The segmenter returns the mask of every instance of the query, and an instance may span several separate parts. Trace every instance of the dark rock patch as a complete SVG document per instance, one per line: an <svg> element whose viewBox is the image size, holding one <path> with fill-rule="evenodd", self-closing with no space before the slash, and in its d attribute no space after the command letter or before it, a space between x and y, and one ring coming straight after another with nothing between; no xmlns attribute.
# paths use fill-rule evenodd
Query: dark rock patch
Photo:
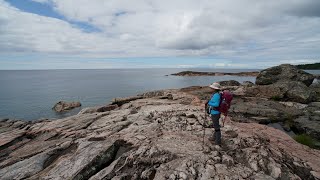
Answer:
<svg viewBox="0 0 320 180"><path fill-rule="evenodd" d="M97 112L104 112L113 110L119 107L118 106L117 104L114 105L109 105L103 106L97 109Z"/></svg>
<svg viewBox="0 0 320 180"><path fill-rule="evenodd" d="M111 104L114 105L122 106L122 105L131 102L129 101L133 101L139 99L143 99L143 96L131 96L133 97L118 98L113 99Z"/></svg>
<svg viewBox="0 0 320 180"><path fill-rule="evenodd" d="M283 65L272 67L264 70L260 72L256 79L256 84L259 85L266 85L273 84L281 80L298 81L303 83L307 86L311 85L314 79L313 75L303 71L290 64L283 64Z"/></svg>
<svg viewBox="0 0 320 180"><path fill-rule="evenodd" d="M120 140L117 140L113 145L108 148L108 149L97 156L80 171L73 179L77 180L81 180L88 179L92 176L97 173L101 170L109 166L113 161L119 157L124 153L132 149L130 144L128 144L124 141Z"/></svg>
<svg viewBox="0 0 320 180"><path fill-rule="evenodd" d="M233 80L228 80L230 81L221 81L218 83L222 86L239 86L242 84L237 81Z"/></svg>

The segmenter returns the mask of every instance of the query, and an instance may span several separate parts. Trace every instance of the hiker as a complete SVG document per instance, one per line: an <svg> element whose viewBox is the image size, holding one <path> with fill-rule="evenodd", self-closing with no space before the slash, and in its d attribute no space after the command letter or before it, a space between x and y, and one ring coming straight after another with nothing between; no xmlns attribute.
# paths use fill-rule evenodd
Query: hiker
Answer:
<svg viewBox="0 0 320 180"><path fill-rule="evenodd" d="M214 141L215 141L215 144L220 145L221 145L221 134L219 121L221 113L220 112L217 108L219 107L220 103L221 96L220 93L221 88L219 83L214 83L209 86L213 91L213 94L210 100L209 99L208 105L212 108L210 112L212 121L213 121L214 132L213 139L209 138Z"/></svg>

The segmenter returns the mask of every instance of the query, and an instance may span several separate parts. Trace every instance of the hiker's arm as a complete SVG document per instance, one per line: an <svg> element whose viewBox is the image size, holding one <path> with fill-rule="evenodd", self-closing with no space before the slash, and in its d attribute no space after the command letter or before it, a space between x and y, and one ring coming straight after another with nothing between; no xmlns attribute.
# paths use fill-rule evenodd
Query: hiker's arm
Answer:
<svg viewBox="0 0 320 180"><path fill-rule="evenodd" d="M212 98L210 100L208 104L209 104L209 106L215 107L219 107L220 98L219 94L215 93L217 94L214 94Z"/></svg>

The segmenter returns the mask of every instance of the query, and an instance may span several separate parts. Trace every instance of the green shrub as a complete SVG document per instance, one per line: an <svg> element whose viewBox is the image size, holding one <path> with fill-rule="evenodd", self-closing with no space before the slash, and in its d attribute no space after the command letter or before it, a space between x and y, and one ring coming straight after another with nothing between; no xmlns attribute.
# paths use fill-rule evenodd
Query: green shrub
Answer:
<svg viewBox="0 0 320 180"><path fill-rule="evenodd" d="M295 117L291 114L286 113L284 116L284 124L289 127L295 126L294 125L294 119L297 117Z"/></svg>
<svg viewBox="0 0 320 180"><path fill-rule="evenodd" d="M276 101L280 101L281 99L281 97L279 96L273 96L269 99Z"/></svg>
<svg viewBox="0 0 320 180"><path fill-rule="evenodd" d="M296 141L300 143L308 146L312 148L315 148L315 145L316 141L312 138L306 134L302 134L300 135L296 135L294 138Z"/></svg>

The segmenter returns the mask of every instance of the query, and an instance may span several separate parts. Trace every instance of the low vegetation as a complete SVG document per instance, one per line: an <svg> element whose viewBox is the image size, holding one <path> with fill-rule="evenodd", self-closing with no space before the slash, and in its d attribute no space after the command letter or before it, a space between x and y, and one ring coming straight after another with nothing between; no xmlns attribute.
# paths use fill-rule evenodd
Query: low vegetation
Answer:
<svg viewBox="0 0 320 180"><path fill-rule="evenodd" d="M320 63L315 63L313 64L307 64L297 65L296 67L300 69L309 70L315 70L320 69Z"/></svg>
<svg viewBox="0 0 320 180"><path fill-rule="evenodd" d="M319 149L319 142L318 142L308 135L306 134L299 134L301 135L296 135L294 138L296 141L300 143L308 146L312 148L316 148Z"/></svg>
<svg viewBox="0 0 320 180"><path fill-rule="evenodd" d="M270 99L274 101L280 101L282 98L279 96L272 96Z"/></svg>

